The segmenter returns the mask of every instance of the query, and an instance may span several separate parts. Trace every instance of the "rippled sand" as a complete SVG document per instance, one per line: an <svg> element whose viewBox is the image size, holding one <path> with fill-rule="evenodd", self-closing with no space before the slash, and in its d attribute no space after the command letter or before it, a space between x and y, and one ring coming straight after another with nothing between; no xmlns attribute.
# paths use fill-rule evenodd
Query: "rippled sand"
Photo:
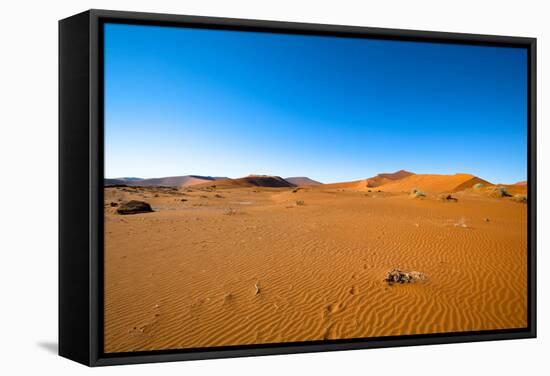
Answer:
<svg viewBox="0 0 550 376"><path fill-rule="evenodd" d="M457 202L445 202L430 194L424 199L410 199L407 194L319 188L301 189L294 194L292 189L246 188L180 191L146 189L106 188L105 203L119 200L138 199L152 203L155 213L120 216L108 205L105 221L105 352L185 348L463 331L526 327L527 293L527 205L508 199L491 198L474 192L456 192ZM427 280L414 284L388 286L383 280L386 273L396 267L425 273Z"/></svg>

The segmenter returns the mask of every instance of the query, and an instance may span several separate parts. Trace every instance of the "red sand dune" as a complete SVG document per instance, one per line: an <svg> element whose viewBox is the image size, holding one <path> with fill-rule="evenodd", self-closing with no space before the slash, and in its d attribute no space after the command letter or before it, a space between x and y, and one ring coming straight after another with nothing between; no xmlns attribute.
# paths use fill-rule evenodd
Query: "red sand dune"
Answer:
<svg viewBox="0 0 550 376"><path fill-rule="evenodd" d="M403 170L400 170L393 173L381 173L373 177L368 178L354 181L337 183L327 184L323 185L324 188L347 189L355 189L370 188L379 187L385 184L408 177L409 176L414 175L414 173Z"/></svg>
<svg viewBox="0 0 550 376"><path fill-rule="evenodd" d="M399 170L399 171L392 173L381 173L377 175L379 177L388 179L393 180L397 180L405 178L409 176L414 175L414 173L404 170Z"/></svg>
<svg viewBox="0 0 550 376"><path fill-rule="evenodd" d="M527 185L511 185L513 186L508 186L507 188L510 194L516 195L517 194L525 195L528 193L528 189Z"/></svg>
<svg viewBox="0 0 550 376"><path fill-rule="evenodd" d="M414 175L414 173L403 170L400 170L394 173L381 173L376 176L366 179L367 187L371 188L378 187L393 181L403 179L409 176Z"/></svg>
<svg viewBox="0 0 550 376"><path fill-rule="evenodd" d="M334 189L359 189L367 187L367 179L361 179L363 180L358 180L354 181L337 183L324 184L319 187L325 188Z"/></svg>
<svg viewBox="0 0 550 376"><path fill-rule="evenodd" d="M386 183L380 187L382 190L389 192L407 192L415 188L425 192L439 193L450 192L454 192L470 188L479 183L486 185L492 185L488 182L471 174L458 173L453 175L425 174L419 174L411 175L402 179Z"/></svg>

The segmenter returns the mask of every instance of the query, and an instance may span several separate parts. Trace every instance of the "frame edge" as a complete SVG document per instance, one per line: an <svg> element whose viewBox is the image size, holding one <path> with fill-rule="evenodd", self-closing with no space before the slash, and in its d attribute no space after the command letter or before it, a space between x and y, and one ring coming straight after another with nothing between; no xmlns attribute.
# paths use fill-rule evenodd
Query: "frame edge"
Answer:
<svg viewBox="0 0 550 376"><path fill-rule="evenodd" d="M59 350L60 355L89 366L97 366L235 357L285 354L405 346L487 341L509 339L536 338L536 38L516 37L378 28L272 21L148 13L92 9L83 13L60 21L60 157L59 161L60 177L60 280L59 291L60 295ZM412 39L421 39L425 41L444 40L451 43L462 43L466 40L473 44L510 44L528 48L530 76L528 81L530 86L529 121L529 167L530 223L529 273L530 294L529 317L530 327L523 330L512 332L474 334L469 332L453 337L446 335L428 338L408 338L404 336L400 339L380 338L371 342L353 343L330 343L247 349L211 350L186 353L117 354L109 355L102 354L98 331L102 329L101 315L99 311L100 283L101 278L98 274L98 255L101 251L95 231L97 231L100 212L98 208L100 195L99 183L102 177L100 167L100 110L98 82L101 59L98 29L101 20L110 18L124 19L130 22L134 21L172 23L187 23L206 26L210 25L227 26L239 25L245 28L282 32L296 30L306 33L322 30L332 34L353 34L367 36L372 34L384 38L395 38L405 34ZM67 290L76 291L75 287L62 287L62 255L67 253L67 246L62 246L63 230L76 226L63 215L62 202L66 202L69 196L62 193L62 186L69 180L61 173L70 171L62 152L62 132L69 127L67 120L62 115L62 100L69 100L68 89L62 91L62 25L80 17L86 17L85 27L88 33L88 60L86 94L88 140L84 149L88 154L85 169L88 180L85 184L90 188L86 193L89 205L87 214L89 222L86 231L88 266L86 274L89 288L84 292L89 304L87 311L78 314L87 318L88 337L77 336L84 344L85 356L67 350L67 336L62 340L62 316L62 302L67 303ZM77 94L83 97L82 87Z"/></svg>
<svg viewBox="0 0 550 376"><path fill-rule="evenodd" d="M89 46L90 31L89 26L89 10L59 21L58 37L59 41L59 158L59 244L58 253L59 277L58 294L59 324L58 329L59 355L86 365L90 365L90 323L89 312L93 303L90 299L90 254L89 241L90 235L88 229L90 223L89 210L84 204L88 202L89 166L88 144L89 140L89 59L90 55ZM68 188L75 184L82 188L76 190Z"/></svg>

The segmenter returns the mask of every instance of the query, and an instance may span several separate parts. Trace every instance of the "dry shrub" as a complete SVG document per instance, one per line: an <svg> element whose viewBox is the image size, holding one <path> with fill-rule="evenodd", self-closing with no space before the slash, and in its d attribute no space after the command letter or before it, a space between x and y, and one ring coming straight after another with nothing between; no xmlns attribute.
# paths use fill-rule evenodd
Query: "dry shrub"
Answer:
<svg viewBox="0 0 550 376"><path fill-rule="evenodd" d="M225 208L223 212L224 215L230 215L230 216L238 214L237 213L237 212L234 208L228 207L229 208Z"/></svg>
<svg viewBox="0 0 550 376"><path fill-rule="evenodd" d="M511 200L521 203L526 203L528 202L528 198L527 195L521 194L517 194L511 198L513 199Z"/></svg>
<svg viewBox="0 0 550 376"><path fill-rule="evenodd" d="M385 282L391 285L395 283L399 283L402 284L407 283L411 283L424 280L426 278L424 273L416 271L412 271L408 272L395 268L386 274L386 276L384 279Z"/></svg>
<svg viewBox="0 0 550 376"><path fill-rule="evenodd" d="M410 197L413 198L421 198L426 196L422 191L416 188L413 188L410 193Z"/></svg>
<svg viewBox="0 0 550 376"><path fill-rule="evenodd" d="M500 198L501 197L512 197L512 196L505 187L501 186L494 186L491 191L492 195Z"/></svg>

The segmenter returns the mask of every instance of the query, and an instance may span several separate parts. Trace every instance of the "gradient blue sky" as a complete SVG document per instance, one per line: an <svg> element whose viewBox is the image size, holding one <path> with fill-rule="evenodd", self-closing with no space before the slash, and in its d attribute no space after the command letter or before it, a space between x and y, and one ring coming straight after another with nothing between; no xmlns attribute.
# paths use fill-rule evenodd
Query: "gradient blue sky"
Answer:
<svg viewBox="0 0 550 376"><path fill-rule="evenodd" d="M511 183L526 179L527 145L527 54L525 49L260 33L114 24L105 24L105 177L135 176L147 178L190 174L239 177L253 173L284 176L306 176L325 182L348 181L402 169L420 173L471 173L495 183Z"/></svg>

